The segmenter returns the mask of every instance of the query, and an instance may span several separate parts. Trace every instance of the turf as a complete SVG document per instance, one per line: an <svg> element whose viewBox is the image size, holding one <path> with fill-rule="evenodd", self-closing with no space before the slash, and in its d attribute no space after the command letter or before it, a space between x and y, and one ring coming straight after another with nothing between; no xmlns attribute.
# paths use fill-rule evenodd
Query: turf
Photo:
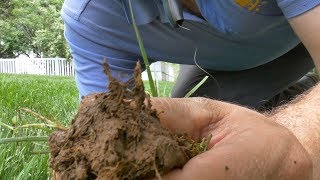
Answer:
<svg viewBox="0 0 320 180"><path fill-rule="evenodd" d="M66 125L69 124L77 109L79 103L78 94L74 80L72 77L43 76L27 75L0 74L0 121L11 126L15 126L32 123L40 123L40 120L33 116L19 111L20 108L28 108L50 119L58 121ZM33 154L42 151L47 151L47 143L41 143L27 142L29 143L15 143L0 145L0 179L37 179L42 180L51 178L50 171L48 168L48 154ZM4 138L26 136L44 136L48 134L46 131L31 128L18 131L13 131L0 124L0 138ZM159 82L159 92L160 96L168 96L174 83L164 82ZM147 82L145 82L146 86L146 91L149 91Z"/></svg>

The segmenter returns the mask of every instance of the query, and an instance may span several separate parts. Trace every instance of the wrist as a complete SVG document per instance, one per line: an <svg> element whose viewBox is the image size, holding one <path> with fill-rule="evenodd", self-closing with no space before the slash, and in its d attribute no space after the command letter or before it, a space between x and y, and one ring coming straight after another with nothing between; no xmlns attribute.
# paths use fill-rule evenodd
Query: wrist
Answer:
<svg viewBox="0 0 320 180"><path fill-rule="evenodd" d="M300 96L292 102L286 105L279 108L268 116L275 121L288 129L293 133L309 154L313 162L314 168L314 179L320 179L320 111L319 113L320 105L320 85L316 85L312 90L305 94Z"/></svg>
<svg viewBox="0 0 320 180"><path fill-rule="evenodd" d="M320 150L320 144L317 142L320 142L320 120L316 120L316 118L314 118L314 120L305 119L303 115L299 115L295 116L296 115L285 112L280 112L276 114L275 114L269 117L279 124L290 130L293 134L299 141L307 151L310 155L315 155L319 156Z"/></svg>

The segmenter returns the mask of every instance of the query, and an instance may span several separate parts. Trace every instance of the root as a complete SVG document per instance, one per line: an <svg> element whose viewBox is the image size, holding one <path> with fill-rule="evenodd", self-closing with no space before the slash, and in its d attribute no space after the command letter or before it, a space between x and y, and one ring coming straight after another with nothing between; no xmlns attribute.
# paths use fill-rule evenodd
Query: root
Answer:
<svg viewBox="0 0 320 180"><path fill-rule="evenodd" d="M19 110L21 110L25 112L29 113L38 118L44 121L48 124L55 126L53 127L59 130L66 131L69 129L65 127L64 126L57 122L51 121L53 120L50 120L47 118L31 110L26 108L22 108Z"/></svg>
<svg viewBox="0 0 320 180"><path fill-rule="evenodd" d="M154 162L153 164L156 176L158 179L158 180L162 180L161 176L157 168L155 161Z"/></svg>

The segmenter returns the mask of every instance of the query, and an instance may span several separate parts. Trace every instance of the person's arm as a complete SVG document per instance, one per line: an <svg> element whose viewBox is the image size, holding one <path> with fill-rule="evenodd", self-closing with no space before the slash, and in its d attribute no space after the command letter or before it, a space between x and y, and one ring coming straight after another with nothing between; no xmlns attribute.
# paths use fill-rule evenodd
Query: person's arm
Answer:
<svg viewBox="0 0 320 180"><path fill-rule="evenodd" d="M193 158L181 169L177 169L162 177L165 180L191 180L199 178L204 180L208 179L225 179L252 180L259 179L271 180L286 179L291 180L312 179L312 163L309 155L305 149L291 131L259 113L236 105L204 98L151 98L152 107L158 110L161 124L174 132L185 132L195 139L202 139L212 135L207 151Z"/></svg>
<svg viewBox="0 0 320 180"><path fill-rule="evenodd" d="M280 108L273 116L276 120L278 122L286 127L292 131L297 137L309 153L312 159L314 168L314 179L320 179L320 85L315 86L309 93L298 98L292 103ZM296 33L309 52L312 57L318 72L320 72L320 7L319 5L314 8L298 16L289 19L289 22Z"/></svg>
<svg viewBox="0 0 320 180"><path fill-rule="evenodd" d="M314 179L320 179L320 85L316 85L308 94L302 95L295 100L291 103L279 108L279 109L274 112L274 114L270 116L275 119L279 123L289 129L295 135L306 150L309 154L313 162L313 167Z"/></svg>
<svg viewBox="0 0 320 180"><path fill-rule="evenodd" d="M309 52L313 59L315 64L318 71L319 73L320 69L320 17L320 5L318 5L318 6L308 11L307 12L293 18L289 19L289 22L296 33Z"/></svg>

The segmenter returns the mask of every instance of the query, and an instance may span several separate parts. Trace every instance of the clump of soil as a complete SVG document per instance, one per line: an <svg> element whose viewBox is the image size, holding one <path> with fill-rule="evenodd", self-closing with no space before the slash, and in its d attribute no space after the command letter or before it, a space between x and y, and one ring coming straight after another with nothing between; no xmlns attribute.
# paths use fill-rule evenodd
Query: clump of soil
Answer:
<svg viewBox="0 0 320 180"><path fill-rule="evenodd" d="M200 150L195 142L183 135L177 135L173 134L161 126L156 112L152 110L149 98L145 93L143 84L141 78L141 66L137 65L134 76L135 86L132 91L127 89L128 84L119 82L115 78L111 76L107 63L105 63L105 72L108 76L110 81L109 86L109 93L102 93L89 95L84 98L74 119L70 128L66 131L57 131L52 134L49 139L49 146L51 154L50 165L52 169L60 175L62 179L139 179L150 178L164 174L173 169L182 167L189 159L198 154Z"/></svg>

